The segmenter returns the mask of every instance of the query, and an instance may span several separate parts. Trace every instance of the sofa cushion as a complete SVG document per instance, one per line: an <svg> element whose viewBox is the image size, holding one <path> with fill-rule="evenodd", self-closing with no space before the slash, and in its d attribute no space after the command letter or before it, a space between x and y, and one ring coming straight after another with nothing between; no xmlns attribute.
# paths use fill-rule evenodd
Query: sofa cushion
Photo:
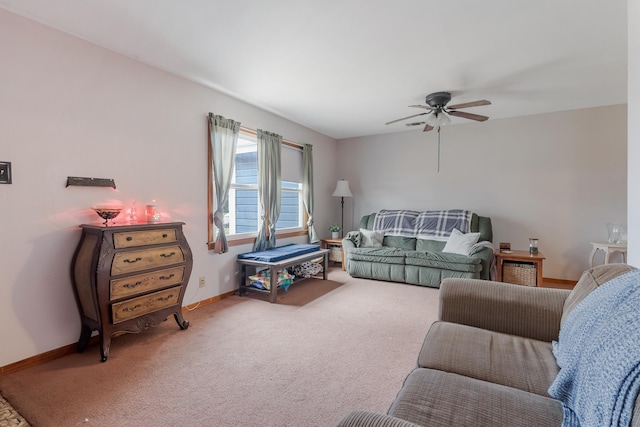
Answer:
<svg viewBox="0 0 640 427"><path fill-rule="evenodd" d="M427 239L417 239L416 242L415 250L421 252L442 252L442 250L447 243L443 241L438 241Z"/></svg>
<svg viewBox="0 0 640 427"><path fill-rule="evenodd" d="M487 217L479 216L478 219L478 230L472 229L470 230L473 232L477 231L481 232L479 241L486 241L493 242L493 236L491 218Z"/></svg>
<svg viewBox="0 0 640 427"><path fill-rule="evenodd" d="M400 236L385 236L383 240L383 246L395 247L410 250L415 250L416 246L416 238Z"/></svg>
<svg viewBox="0 0 640 427"><path fill-rule="evenodd" d="M550 398L508 387L455 374L431 369L417 368L407 378L396 399L389 410L388 415L426 426L487 426L536 427L552 426L557 427L561 425L563 414L560 402Z"/></svg>
<svg viewBox="0 0 640 427"><path fill-rule="evenodd" d="M421 427L419 425L384 414L372 412L364 410L354 410L346 416L338 423L337 427L361 427L365 426L370 427Z"/></svg>
<svg viewBox="0 0 640 427"><path fill-rule="evenodd" d="M402 264L389 263L379 262L372 262L361 260L355 261L351 260L348 264L349 272L352 276L376 280L399 282L405 282L406 265Z"/></svg>
<svg viewBox="0 0 640 427"><path fill-rule="evenodd" d="M442 280L441 276L442 270L435 268L430 268L407 265L405 267L405 279L406 283L411 284L439 288L440 284Z"/></svg>
<svg viewBox="0 0 640 427"><path fill-rule="evenodd" d="M599 286L620 275L635 269L627 264L606 264L594 267L584 272L579 280L565 301L561 321L561 326L568 315L588 294Z"/></svg>
<svg viewBox="0 0 640 427"><path fill-rule="evenodd" d="M480 273L478 272L472 272L452 270L412 265L405 265L405 283L439 288L442 281L447 278L455 278L460 279L464 278L471 279L479 279Z"/></svg>
<svg viewBox="0 0 640 427"><path fill-rule="evenodd" d="M464 233L456 229L454 229L451 233L442 251L442 252L447 253L453 253L462 255L467 256L470 254L472 248L478 241L480 233Z"/></svg>
<svg viewBox="0 0 640 427"><path fill-rule="evenodd" d="M426 337L418 359L418 366L459 374L495 383L548 397L547 390L560 370L551 349L551 343L486 330L460 324L438 321L432 325Z"/></svg>
<svg viewBox="0 0 640 427"><path fill-rule="evenodd" d="M428 252L408 251L406 254L405 264L410 265L457 271L472 272L480 272L482 268L481 261L479 258L472 258L462 255L437 252Z"/></svg>
<svg viewBox="0 0 640 427"><path fill-rule="evenodd" d="M405 264L405 256L409 251L404 249L389 247L381 247L373 248L362 247L351 249L348 253L349 260L354 261L362 261L383 263L390 264Z"/></svg>

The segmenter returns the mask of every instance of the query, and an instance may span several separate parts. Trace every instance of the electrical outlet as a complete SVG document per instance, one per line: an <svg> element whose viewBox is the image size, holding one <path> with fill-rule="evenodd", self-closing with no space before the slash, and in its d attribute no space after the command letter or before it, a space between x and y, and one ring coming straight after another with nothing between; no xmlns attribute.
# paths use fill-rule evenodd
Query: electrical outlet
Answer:
<svg viewBox="0 0 640 427"><path fill-rule="evenodd" d="M205 282L205 276L200 276L199 281L199 288L204 288L206 283Z"/></svg>

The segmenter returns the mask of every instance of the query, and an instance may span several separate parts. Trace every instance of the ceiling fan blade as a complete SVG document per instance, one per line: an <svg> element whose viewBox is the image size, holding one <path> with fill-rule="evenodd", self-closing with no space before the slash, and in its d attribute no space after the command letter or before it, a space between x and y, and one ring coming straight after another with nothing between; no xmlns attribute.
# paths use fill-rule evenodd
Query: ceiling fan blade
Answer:
<svg viewBox="0 0 640 427"><path fill-rule="evenodd" d="M423 130L423 132L427 132L433 130L434 128L434 127L428 124L427 124Z"/></svg>
<svg viewBox="0 0 640 427"><path fill-rule="evenodd" d="M447 112L451 115L465 118L478 121L484 121L488 120L489 117L465 112L457 111L449 111Z"/></svg>
<svg viewBox="0 0 640 427"><path fill-rule="evenodd" d="M388 125L394 123L411 118L423 115L428 114L428 112L423 112L425 113L421 113L413 115L398 119L385 123L385 125Z"/></svg>
<svg viewBox="0 0 640 427"><path fill-rule="evenodd" d="M423 105L411 105L408 107L419 108L426 109L430 111L434 109L433 108L429 106Z"/></svg>
<svg viewBox="0 0 640 427"><path fill-rule="evenodd" d="M455 109L472 107L479 106L487 105L491 105L491 102L487 100L480 100L476 101L464 103L448 106L449 109Z"/></svg>

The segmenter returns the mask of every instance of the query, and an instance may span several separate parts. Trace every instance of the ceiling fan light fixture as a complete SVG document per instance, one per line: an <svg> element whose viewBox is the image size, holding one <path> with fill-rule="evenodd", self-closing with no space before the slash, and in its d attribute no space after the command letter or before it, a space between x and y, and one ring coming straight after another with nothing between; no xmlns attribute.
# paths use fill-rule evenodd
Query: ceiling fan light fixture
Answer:
<svg viewBox="0 0 640 427"><path fill-rule="evenodd" d="M434 113L429 114L426 118L425 122L431 126L435 127L439 125L438 122L437 113L434 112Z"/></svg>
<svg viewBox="0 0 640 427"><path fill-rule="evenodd" d="M435 110L434 112L428 115L426 119L426 123L435 128L447 125L451 123L451 120L444 111L440 110Z"/></svg>
<svg viewBox="0 0 640 427"><path fill-rule="evenodd" d="M438 115L438 116L439 125L442 126L449 125L451 122L451 120L448 115L443 112Z"/></svg>

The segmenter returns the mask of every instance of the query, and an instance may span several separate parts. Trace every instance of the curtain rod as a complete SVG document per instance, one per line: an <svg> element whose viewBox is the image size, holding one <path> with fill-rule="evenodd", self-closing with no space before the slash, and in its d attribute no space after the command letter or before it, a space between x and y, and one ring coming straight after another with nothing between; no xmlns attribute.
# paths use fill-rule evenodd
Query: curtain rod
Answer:
<svg viewBox="0 0 640 427"><path fill-rule="evenodd" d="M283 137L282 144L283 144L295 149L299 149L301 150L303 149L303 145L298 143L296 143L286 140ZM247 133L253 136L257 136L257 131L243 126L240 126L240 131Z"/></svg>
<svg viewBox="0 0 640 427"><path fill-rule="evenodd" d="M283 137L282 144L290 147L296 149L302 150L304 147L304 145L286 140ZM254 136L254 137L257 136L257 131L253 129L245 127L241 125L240 128L241 132L247 133ZM214 116L214 113L210 112L209 111L209 116Z"/></svg>

